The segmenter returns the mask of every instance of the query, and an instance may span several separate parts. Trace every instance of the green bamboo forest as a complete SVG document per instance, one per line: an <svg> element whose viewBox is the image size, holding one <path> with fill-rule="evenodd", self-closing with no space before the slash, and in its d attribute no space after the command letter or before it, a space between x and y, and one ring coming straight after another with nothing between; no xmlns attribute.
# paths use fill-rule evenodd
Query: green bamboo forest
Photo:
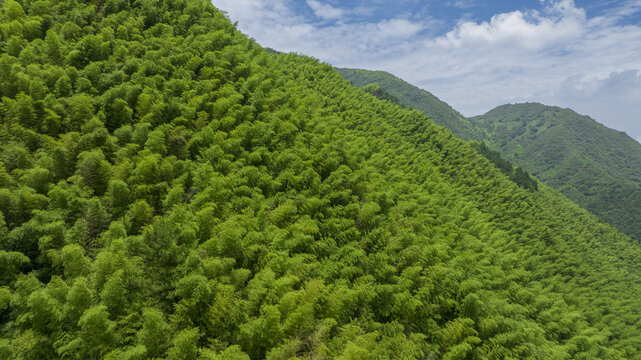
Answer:
<svg viewBox="0 0 641 360"><path fill-rule="evenodd" d="M485 132L491 135L491 140L497 149L509 159L532 171L542 181L560 191L569 198L641 243L641 145L625 133L607 128L588 117L580 115L571 110L531 103L502 106L474 119Z"/></svg>
<svg viewBox="0 0 641 360"><path fill-rule="evenodd" d="M355 85L383 100L394 101L401 105L421 111L440 125L449 128L457 137L477 143L476 147L502 170L517 166L515 171L505 170L511 176L516 178L518 169L528 172L624 233L641 243L641 145L625 133L608 128L588 117L567 109L535 103L502 105L480 116L466 118L429 92L412 85L386 72L357 69L337 68L341 75Z"/></svg>
<svg viewBox="0 0 641 360"><path fill-rule="evenodd" d="M525 187L497 161L418 112L354 87L329 65L309 57L267 51L237 30L224 13L206 0L3 0L0 15L0 359L12 359L641 359L641 249L634 241L542 183Z"/></svg>
<svg viewBox="0 0 641 360"><path fill-rule="evenodd" d="M385 93L386 97L378 96L378 92L372 94L384 100L397 99L399 103L410 108L421 111L437 124L448 128L454 135L465 140L476 141L487 141L487 136L477 123L471 119L466 118L452 107L429 92L419 88L387 72L345 68L335 68L339 73L352 84L361 88L368 87L375 87L380 88L379 93Z"/></svg>

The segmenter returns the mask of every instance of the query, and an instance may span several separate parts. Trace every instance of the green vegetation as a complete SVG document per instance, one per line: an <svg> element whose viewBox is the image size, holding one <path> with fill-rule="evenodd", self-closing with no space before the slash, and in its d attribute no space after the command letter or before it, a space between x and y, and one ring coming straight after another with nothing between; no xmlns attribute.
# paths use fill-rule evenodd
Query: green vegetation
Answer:
<svg viewBox="0 0 641 360"><path fill-rule="evenodd" d="M511 162L503 158L499 152L489 149L485 143L477 142L472 142L471 144L480 154L484 156L513 181L518 185L524 188L529 189L534 191L538 190L538 182L533 178L524 170L520 167L514 167Z"/></svg>
<svg viewBox="0 0 641 360"><path fill-rule="evenodd" d="M461 138L473 141L472 145L478 152L489 160L512 180L520 186L533 190L538 190L537 181L521 167L515 167L498 152L492 150L483 142L477 141L484 138L484 131L474 123L464 117L459 113L427 91L418 88L388 73L380 71L371 71L356 69L346 69L338 68L337 71L354 85L382 100L387 100L394 104L420 110L436 123L448 128L456 135Z"/></svg>
<svg viewBox="0 0 641 360"><path fill-rule="evenodd" d="M398 99L402 105L421 111L437 124L445 127L449 129L458 137L467 140L475 140L480 141L484 139L483 134L478 128L475 123L466 118L447 104L428 92L412 85L386 72L343 68L335 68L340 74L354 85L361 88L371 84L375 84L392 97Z"/></svg>
<svg viewBox="0 0 641 360"><path fill-rule="evenodd" d="M519 176L521 184L529 183L534 185L527 172L534 174L539 180L556 189L575 202L636 240L641 242L641 145L624 133L610 129L585 116L580 115L570 110L533 103L501 106L484 115L466 119L428 92L411 85L385 72L347 69L337 69L345 78L360 87L374 82L392 97L397 97L403 105L419 110L439 124L448 128L458 137L468 140L481 141L486 144L486 149L476 148L500 168L502 160L496 160L497 153L492 155L487 151L497 150L504 158L519 166L513 171L526 172ZM508 163L505 168L513 166Z"/></svg>
<svg viewBox="0 0 641 360"><path fill-rule="evenodd" d="M400 101L397 97L392 95L384 89L375 83L364 85L361 89L368 93L369 93L379 99L384 101L388 101L395 105L399 106L403 106Z"/></svg>
<svg viewBox="0 0 641 360"><path fill-rule="evenodd" d="M0 13L0 122L0 359L292 359L626 359L641 358L641 251L625 237L544 185L536 192L518 186L474 149L416 111L407 110L352 87L329 66L307 57L267 52L240 33L206 0L23 1L3 1Z"/></svg>
<svg viewBox="0 0 641 360"><path fill-rule="evenodd" d="M641 145L624 133L607 128L586 116L582 116L570 110L533 103L501 106L480 117L474 118L484 130L488 138L505 157L531 172L542 181L555 188L580 205L635 239L641 242Z"/></svg>

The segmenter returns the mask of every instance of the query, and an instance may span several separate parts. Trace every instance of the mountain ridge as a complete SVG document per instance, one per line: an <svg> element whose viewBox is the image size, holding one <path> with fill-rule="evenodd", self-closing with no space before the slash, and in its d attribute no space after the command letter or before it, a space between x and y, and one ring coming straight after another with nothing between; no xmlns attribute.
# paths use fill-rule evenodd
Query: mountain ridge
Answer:
<svg viewBox="0 0 641 360"><path fill-rule="evenodd" d="M349 80L356 76L355 85L362 86L369 81L378 83L393 95L398 95L401 90L414 94L398 98L405 105L420 110L441 125L448 127L458 136L466 140L483 141L491 148L497 150L507 159L564 194L577 203L637 240L641 242L641 144L623 132L608 128L587 116L581 115L570 109L538 103L507 104L499 106L482 115L471 117L461 125L450 125L458 119L449 115L446 120L438 120L446 105L428 92L405 83L400 78L390 82L391 74L357 70L340 70L341 74ZM414 99L431 99L418 107ZM470 125L474 130L462 131Z"/></svg>
<svg viewBox="0 0 641 360"><path fill-rule="evenodd" d="M467 140L480 140L481 136L476 128L471 125L467 119L449 105L427 91L419 91L420 89L384 71L374 71L344 68L336 68L337 71L346 78L354 85L358 87L363 87L372 83L376 83L396 97L406 106L416 109L425 113L439 125L444 126L454 132L457 136Z"/></svg>

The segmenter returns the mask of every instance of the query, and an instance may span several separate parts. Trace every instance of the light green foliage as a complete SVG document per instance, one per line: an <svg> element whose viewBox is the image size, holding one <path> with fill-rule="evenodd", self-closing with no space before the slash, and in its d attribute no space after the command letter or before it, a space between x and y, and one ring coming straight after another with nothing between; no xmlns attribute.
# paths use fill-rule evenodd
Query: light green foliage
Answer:
<svg viewBox="0 0 641 360"><path fill-rule="evenodd" d="M190 329L188 330L184 330L177 333L173 340L173 345L168 352L168 359L173 360L197 360L198 350L197 341L199 337L198 330L196 329Z"/></svg>
<svg viewBox="0 0 641 360"><path fill-rule="evenodd" d="M93 357L97 357L106 353L109 348L113 345L114 337L114 323L108 319L106 306L95 306L86 310L78 322L79 329L79 337L71 343L79 341L78 348L84 356Z"/></svg>
<svg viewBox="0 0 641 360"><path fill-rule="evenodd" d="M537 178L637 241L641 241L641 168L637 164L641 163L641 147L638 142L621 132L607 128L588 117L580 115L570 110L533 103L500 106L483 115L467 119L431 94L385 72L337 68L343 77L374 96L421 111L438 124L447 127L457 136L466 140L483 141L496 150L504 157L518 166L506 173L517 183L527 188L536 188L536 183L529 179L528 171ZM491 149L478 149L501 169L499 162L506 162L502 158L497 160Z"/></svg>
<svg viewBox="0 0 641 360"><path fill-rule="evenodd" d="M109 182L109 186L110 204L112 212L115 217L121 216L126 210L130 202L130 191L126 182L118 179L114 179Z"/></svg>
<svg viewBox="0 0 641 360"><path fill-rule="evenodd" d="M330 66L302 56L269 53L237 31L227 18L207 0L75 1L50 0L45 4L39 1L2 2L0 22L0 92L0 357L23 359L446 359L611 359L640 358L641 251L618 233L543 185L536 193L522 188L470 146L419 113L382 101L348 84Z"/></svg>
<svg viewBox="0 0 641 360"><path fill-rule="evenodd" d="M0 313L2 313L6 311L9 307L11 299L11 292L6 288L0 288Z"/></svg>
<svg viewBox="0 0 641 360"><path fill-rule="evenodd" d="M242 351L238 345L233 345L218 353L206 350L202 351L200 355L202 359L211 360L250 360L250 357Z"/></svg>
<svg viewBox="0 0 641 360"><path fill-rule="evenodd" d="M352 84L359 87L364 91L382 100L387 100L394 104L421 111L437 124L446 127L458 137L470 141L480 154L486 157L511 178L517 184L525 188L534 190L538 189L538 184L529 174L520 167L514 167L497 152L490 150L483 141L491 139L484 128L479 125L475 119L467 119L447 104L426 91L410 84L386 72L356 69L336 68L339 73Z"/></svg>
<svg viewBox="0 0 641 360"><path fill-rule="evenodd" d="M145 200L138 200L133 204L132 204L129 210L125 216L125 223L127 227L127 232L131 234L139 233L143 226L149 223L153 215L152 210Z"/></svg>
<svg viewBox="0 0 641 360"><path fill-rule="evenodd" d="M89 271L89 267L90 263L89 259L85 257L85 253L84 249L79 245L75 244L71 244L66 246L62 248L62 252L61 257L63 265L65 278L72 279L78 276L82 276L86 275Z"/></svg>
<svg viewBox="0 0 641 360"><path fill-rule="evenodd" d="M86 278L76 278L69 290L64 307L63 313L67 322L68 321L75 325L79 322L78 321L85 311L90 307L92 302L91 295Z"/></svg>
<svg viewBox="0 0 641 360"><path fill-rule="evenodd" d="M124 271L119 270L112 274L111 274L105 283L100 295L103 304L105 304L110 312L114 314L120 314L124 313L127 302L124 285Z"/></svg>
<svg viewBox="0 0 641 360"><path fill-rule="evenodd" d="M142 316L143 318L142 328L137 335L137 341L146 348L146 355L152 358L159 357L168 346L169 342L170 328L166 323L162 312L156 309L147 308L143 310Z"/></svg>

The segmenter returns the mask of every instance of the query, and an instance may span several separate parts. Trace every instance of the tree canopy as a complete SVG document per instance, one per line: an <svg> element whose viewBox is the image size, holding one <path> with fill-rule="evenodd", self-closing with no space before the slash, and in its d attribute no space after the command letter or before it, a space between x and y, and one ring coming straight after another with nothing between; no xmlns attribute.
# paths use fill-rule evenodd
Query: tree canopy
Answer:
<svg viewBox="0 0 641 360"><path fill-rule="evenodd" d="M268 52L239 32L229 20L207 0L9 1L2 2L0 13L0 240L0 357L12 359L293 359L517 359L625 359L641 357L641 251L626 237L543 185L536 191L522 188L469 145L416 111L404 109L351 86L330 66L300 55Z"/></svg>
<svg viewBox="0 0 641 360"><path fill-rule="evenodd" d="M519 183L533 188L536 183L528 179L529 173L637 241L641 241L641 144L622 132L607 128L588 117L580 115L571 110L534 103L502 105L481 116L466 118L430 93L385 72L355 69L337 68L342 76L353 84L382 99L397 99L401 105L419 110L439 125L447 127L459 138L483 143L485 147L473 146L500 168L507 169L507 165L498 165L497 161L507 161L517 165L511 177ZM367 87L379 89L375 92Z"/></svg>

